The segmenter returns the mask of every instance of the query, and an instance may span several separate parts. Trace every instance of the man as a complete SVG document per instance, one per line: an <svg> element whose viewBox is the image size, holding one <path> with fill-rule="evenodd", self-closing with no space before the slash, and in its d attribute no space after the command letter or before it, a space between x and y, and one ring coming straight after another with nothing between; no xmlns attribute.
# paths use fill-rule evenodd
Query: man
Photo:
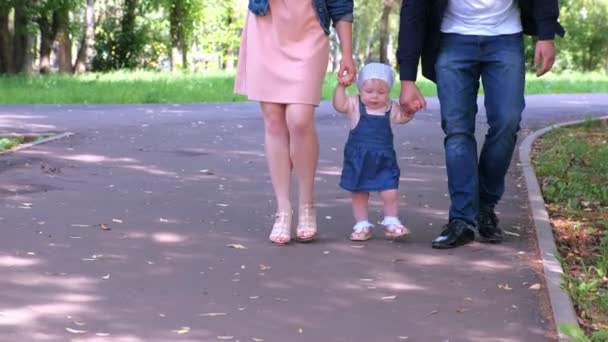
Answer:
<svg viewBox="0 0 608 342"><path fill-rule="evenodd" d="M504 192L504 181L515 146L524 104L525 68L523 34L537 36L534 65L537 69L537 76L541 76L552 68L555 58L554 35L563 36L564 30L558 22L559 9L557 0L403 0L400 17L399 45L397 53L401 82L400 103L408 114L426 107L426 103L415 83L419 59L422 58L422 74L436 83L441 110L441 124L446 137L444 142L450 200L449 221L439 236L432 243L433 248L454 248L474 241L476 229L482 241L500 244L502 235L494 209ZM485 93L484 103L489 127L479 158L475 136L475 120L480 79Z"/></svg>

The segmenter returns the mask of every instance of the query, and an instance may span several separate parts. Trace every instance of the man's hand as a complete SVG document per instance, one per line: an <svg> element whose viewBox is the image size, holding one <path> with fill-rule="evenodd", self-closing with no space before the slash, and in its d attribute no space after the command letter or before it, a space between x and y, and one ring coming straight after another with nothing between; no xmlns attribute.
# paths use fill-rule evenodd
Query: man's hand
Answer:
<svg viewBox="0 0 608 342"><path fill-rule="evenodd" d="M343 56L340 62L340 65L338 73L338 80L341 85L349 86L355 81L356 77L356 68L352 56Z"/></svg>
<svg viewBox="0 0 608 342"><path fill-rule="evenodd" d="M409 116L413 116L416 112L422 109L426 108L426 102L424 98L420 92L414 81L402 81L401 85L400 104L405 115Z"/></svg>
<svg viewBox="0 0 608 342"><path fill-rule="evenodd" d="M536 74L538 78L539 77L550 71L555 61L555 56L556 54L554 45L553 40L539 40L536 44L535 52L534 67L538 69Z"/></svg>

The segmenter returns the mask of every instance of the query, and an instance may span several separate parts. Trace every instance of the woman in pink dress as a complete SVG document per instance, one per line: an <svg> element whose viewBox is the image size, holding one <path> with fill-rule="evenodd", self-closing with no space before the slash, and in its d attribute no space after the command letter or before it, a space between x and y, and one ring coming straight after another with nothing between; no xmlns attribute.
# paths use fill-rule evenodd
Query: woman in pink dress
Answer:
<svg viewBox="0 0 608 342"><path fill-rule="evenodd" d="M352 55L353 0L249 0L249 11L242 34L235 88L235 92L247 96L249 100L260 102L265 124L265 150L277 205L276 218L269 238L273 243L284 245L291 241L292 207L290 199L291 175L293 171L298 182L299 197L298 222L296 229L296 240L302 242L313 241L317 236L317 223L313 197L314 182L319 150L318 139L314 123L314 110L319 105L323 81L327 70L329 54L329 32L332 22L339 38L342 55L339 72L339 81L348 84L353 83L356 73Z"/></svg>

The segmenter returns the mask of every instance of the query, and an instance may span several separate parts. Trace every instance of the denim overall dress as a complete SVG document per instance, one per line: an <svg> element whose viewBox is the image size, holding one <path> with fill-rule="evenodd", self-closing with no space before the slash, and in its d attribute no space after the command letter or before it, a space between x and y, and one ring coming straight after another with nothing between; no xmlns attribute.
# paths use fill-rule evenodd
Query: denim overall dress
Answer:
<svg viewBox="0 0 608 342"><path fill-rule="evenodd" d="M344 150L344 160L340 183L340 187L351 192L364 192L381 191L393 189L398 189L400 172L393 144L393 135L391 126L390 109L383 115L369 115L359 98L360 119L355 128L350 131Z"/></svg>

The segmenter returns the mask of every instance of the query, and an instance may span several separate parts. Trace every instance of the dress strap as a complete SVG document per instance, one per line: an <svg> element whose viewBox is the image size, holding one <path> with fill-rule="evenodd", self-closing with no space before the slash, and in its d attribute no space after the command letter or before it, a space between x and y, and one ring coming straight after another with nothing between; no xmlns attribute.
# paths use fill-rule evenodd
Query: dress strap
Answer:
<svg viewBox="0 0 608 342"><path fill-rule="evenodd" d="M362 97L358 96L359 110L360 116L367 116L368 114L364 104L362 103L361 98Z"/></svg>
<svg viewBox="0 0 608 342"><path fill-rule="evenodd" d="M393 101L389 99L390 103L389 107L388 105L388 109L385 113L385 116L390 117L391 111L392 111Z"/></svg>

